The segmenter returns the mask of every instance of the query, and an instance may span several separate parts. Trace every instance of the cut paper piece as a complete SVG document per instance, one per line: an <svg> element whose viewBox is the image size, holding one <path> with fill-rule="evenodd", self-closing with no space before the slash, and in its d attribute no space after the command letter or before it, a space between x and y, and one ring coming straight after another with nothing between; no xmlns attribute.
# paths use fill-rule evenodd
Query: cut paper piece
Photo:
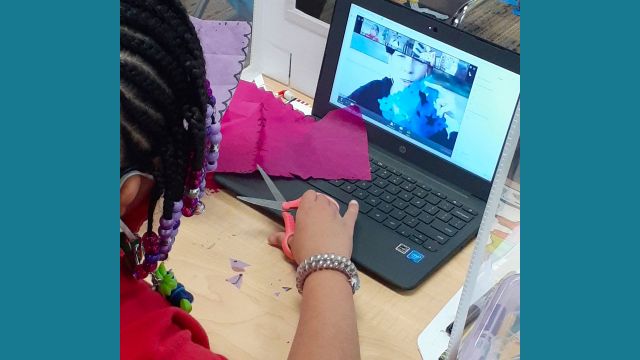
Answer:
<svg viewBox="0 0 640 360"><path fill-rule="evenodd" d="M217 112L216 119L220 119L226 110L240 79L246 57L252 30L250 23L239 21L221 21L203 20L190 17L202 46L206 69L206 77L210 82L212 91L217 101L216 108Z"/></svg>
<svg viewBox="0 0 640 360"><path fill-rule="evenodd" d="M240 289L242 284L243 278L243 274L239 274L226 279L226 281L230 283L239 289Z"/></svg>
<svg viewBox="0 0 640 360"><path fill-rule="evenodd" d="M371 180L366 127L358 109L352 108L334 110L318 121L313 117L305 115L293 109L290 104L285 104L271 93L258 88L252 83L240 81L230 105L221 122L223 135L217 172L248 173L255 171L258 164L271 176L329 179Z"/></svg>
<svg viewBox="0 0 640 360"><path fill-rule="evenodd" d="M279 298L280 292L276 292L274 294L277 298L278 296Z"/></svg>
<svg viewBox="0 0 640 360"><path fill-rule="evenodd" d="M233 270L237 272L244 272L246 267L250 266L250 264L248 264L242 261L235 259L230 258L230 265L232 269Z"/></svg>
<svg viewBox="0 0 640 360"><path fill-rule="evenodd" d="M290 291L292 288L290 287L282 287L282 289L286 292Z"/></svg>

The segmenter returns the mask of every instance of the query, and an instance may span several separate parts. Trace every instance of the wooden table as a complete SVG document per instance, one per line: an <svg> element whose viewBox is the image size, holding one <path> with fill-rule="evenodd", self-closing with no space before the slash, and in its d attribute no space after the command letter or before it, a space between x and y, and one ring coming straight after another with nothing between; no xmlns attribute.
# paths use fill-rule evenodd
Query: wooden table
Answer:
<svg viewBox="0 0 640 360"><path fill-rule="evenodd" d="M279 250L268 245L266 239L271 232L282 231L282 223L273 221L223 191L204 197L207 213L184 220L167 265L175 270L177 278L195 295L195 301L192 315L203 325L209 336L213 350L232 359L286 359L294 335L299 315L300 296L295 289L295 270ZM419 334L462 285L471 255L471 243L416 290L399 294L361 272L362 286L355 296L362 359L421 359L416 343ZM244 273L242 287L238 289L224 280L237 274L230 267L230 257L251 264ZM274 88L275 83L267 79L266 83ZM287 293L281 287L292 287Z"/></svg>

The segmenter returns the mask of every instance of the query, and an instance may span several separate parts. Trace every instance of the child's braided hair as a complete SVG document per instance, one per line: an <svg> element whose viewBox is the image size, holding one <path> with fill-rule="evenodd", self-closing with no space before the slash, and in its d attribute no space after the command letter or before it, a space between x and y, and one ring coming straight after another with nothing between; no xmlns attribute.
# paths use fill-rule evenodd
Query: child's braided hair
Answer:
<svg viewBox="0 0 640 360"><path fill-rule="evenodd" d="M208 97L205 88L205 65L202 48L195 30L182 4L177 0L120 0L120 31L121 167L135 166L154 174L155 186L149 208L148 232L153 228L153 210L158 199L164 195L162 218L171 220L174 203L182 199L188 172L202 170L205 141L205 120Z"/></svg>

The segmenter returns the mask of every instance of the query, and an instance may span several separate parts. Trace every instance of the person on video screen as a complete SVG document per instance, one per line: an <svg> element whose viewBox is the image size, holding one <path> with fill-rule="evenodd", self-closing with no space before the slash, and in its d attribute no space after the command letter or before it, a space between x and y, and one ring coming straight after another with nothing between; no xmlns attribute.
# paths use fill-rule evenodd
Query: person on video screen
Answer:
<svg viewBox="0 0 640 360"><path fill-rule="evenodd" d="M360 106L376 113L382 115L379 100L387 97L392 94L399 92L403 90L416 81L423 79L431 74L433 67L433 61L430 60L436 56L424 45L417 42L409 56L402 51L403 46L397 39L393 39L387 44L386 49L389 57L388 64L388 76L378 80L374 80L362 86L354 91L348 98Z"/></svg>
<svg viewBox="0 0 640 360"><path fill-rule="evenodd" d="M380 30L378 25L372 25L374 26L370 29L369 33L365 34L364 36L376 42L380 42L379 41L378 35Z"/></svg>

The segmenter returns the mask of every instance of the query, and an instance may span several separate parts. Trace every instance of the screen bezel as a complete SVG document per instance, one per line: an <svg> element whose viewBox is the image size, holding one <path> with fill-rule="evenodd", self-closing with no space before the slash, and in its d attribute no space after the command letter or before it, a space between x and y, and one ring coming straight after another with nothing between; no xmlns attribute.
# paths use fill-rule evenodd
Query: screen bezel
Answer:
<svg viewBox="0 0 640 360"><path fill-rule="evenodd" d="M330 27L312 112L314 116L321 118L338 107L330 103L330 97L345 34L351 3L359 6L405 26L520 75L520 58L519 54L486 41L398 4L383 0L336 0L332 23ZM372 124L365 122L369 141L410 163L456 185L477 197L486 201L491 187L497 164L491 181L482 178L419 147L401 139ZM515 103L511 121L517 107Z"/></svg>

